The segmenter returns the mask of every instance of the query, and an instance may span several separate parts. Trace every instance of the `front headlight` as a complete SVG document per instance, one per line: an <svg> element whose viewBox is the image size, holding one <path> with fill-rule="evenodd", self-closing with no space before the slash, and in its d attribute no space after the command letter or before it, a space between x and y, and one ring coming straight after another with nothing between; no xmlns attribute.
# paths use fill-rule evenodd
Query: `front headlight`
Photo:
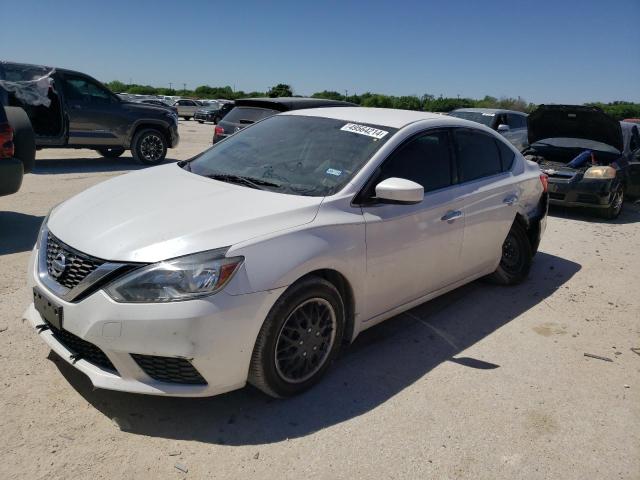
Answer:
<svg viewBox="0 0 640 480"><path fill-rule="evenodd" d="M222 289L233 276L244 259L243 257L225 258L227 248L199 253L153 264L134 271L117 280L105 289L108 295L117 302L130 303L166 302L183 301L213 294Z"/></svg>
<svg viewBox="0 0 640 480"><path fill-rule="evenodd" d="M589 168L585 173L583 178L592 179L610 179L615 178L617 173L616 169L610 166L595 166Z"/></svg>

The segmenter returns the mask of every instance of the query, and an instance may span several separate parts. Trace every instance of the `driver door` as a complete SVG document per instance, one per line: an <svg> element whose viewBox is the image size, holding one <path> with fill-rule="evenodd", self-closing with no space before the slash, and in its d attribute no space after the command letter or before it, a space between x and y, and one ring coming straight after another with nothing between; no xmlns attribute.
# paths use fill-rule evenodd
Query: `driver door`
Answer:
<svg viewBox="0 0 640 480"><path fill-rule="evenodd" d="M452 161L450 134L447 130L432 130L413 137L395 151L381 166L371 184L372 189L381 181L391 177L404 178L418 183L425 188L424 201L413 205L389 204L376 202L374 198L362 206L366 231L367 268L365 318L372 318L446 286L459 280L461 272L460 259L465 221L463 206L455 180L455 169Z"/></svg>
<svg viewBox="0 0 640 480"><path fill-rule="evenodd" d="M122 143L120 139L129 123L123 110L121 102L109 91L92 79L81 75L64 74L63 87L69 120L68 145L109 146L119 145Z"/></svg>

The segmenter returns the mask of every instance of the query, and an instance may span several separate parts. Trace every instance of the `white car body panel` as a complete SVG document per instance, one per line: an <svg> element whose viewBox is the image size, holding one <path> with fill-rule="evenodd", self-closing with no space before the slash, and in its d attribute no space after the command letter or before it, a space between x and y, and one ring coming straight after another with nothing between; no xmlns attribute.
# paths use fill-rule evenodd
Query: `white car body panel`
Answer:
<svg viewBox="0 0 640 480"><path fill-rule="evenodd" d="M155 262L188 254L228 246L254 237L311 222L316 214L323 198L285 195L243 187L238 185L220 182L192 174L172 164L128 174L96 185L64 202L64 215L59 215L60 208L56 208L49 217L49 228L60 240L87 254L106 260L140 262Z"/></svg>
<svg viewBox="0 0 640 480"><path fill-rule="evenodd" d="M511 172L426 193L422 202L414 205L382 204L371 206L353 204L355 197L386 157L406 139L429 128L466 127L489 133L502 141L502 137L485 126L459 119L421 112L355 108L326 108L288 112L282 115L318 116L399 129L339 193L328 197L307 197L262 191L197 176L172 164L127 174L92 187L55 208L47 221L50 232L76 250L108 261L149 263L228 246L227 257L244 256L244 262L226 287L219 293L195 300L169 303L118 304L101 289L75 304L55 298L64 309L64 329L102 349L118 371L116 375L81 359L75 364L97 387L161 395L207 396L244 386L255 340L267 314L287 287L311 272L330 270L338 273L346 280L353 302L353 318L348 340L352 340L363 330L398 313L495 270L500 260L502 243L518 214L526 219L537 213L542 192L539 167L516 153ZM132 360L130 353L188 358L208 382L206 386L174 385L153 380ZM52 295L38 276L35 248L29 268L29 284ZM68 362L69 352L46 330L40 336ZM35 327L42 319L31 303L24 315ZM451 219L444 217L451 212L460 212Z"/></svg>

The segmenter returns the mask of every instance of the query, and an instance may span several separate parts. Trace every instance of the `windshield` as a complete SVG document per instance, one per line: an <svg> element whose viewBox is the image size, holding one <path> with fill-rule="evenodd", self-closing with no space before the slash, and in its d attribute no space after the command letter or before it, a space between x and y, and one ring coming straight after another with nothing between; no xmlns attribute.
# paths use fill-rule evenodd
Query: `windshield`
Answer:
<svg viewBox="0 0 640 480"><path fill-rule="evenodd" d="M281 112L276 110L256 107L236 107L225 116L224 120L227 122L242 124L240 123L253 123L276 114Z"/></svg>
<svg viewBox="0 0 640 480"><path fill-rule="evenodd" d="M284 115L272 117L240 131L206 151L190 163L187 168L199 175L211 177L226 175L260 180L260 187L268 190L290 194L310 196L327 196L339 191L372 156L397 130L392 128L369 125L357 125L341 120L313 117Z"/></svg>
<svg viewBox="0 0 640 480"><path fill-rule="evenodd" d="M493 113L471 112L455 111L448 114L451 116L468 120L476 122L491 127L495 116L495 114Z"/></svg>

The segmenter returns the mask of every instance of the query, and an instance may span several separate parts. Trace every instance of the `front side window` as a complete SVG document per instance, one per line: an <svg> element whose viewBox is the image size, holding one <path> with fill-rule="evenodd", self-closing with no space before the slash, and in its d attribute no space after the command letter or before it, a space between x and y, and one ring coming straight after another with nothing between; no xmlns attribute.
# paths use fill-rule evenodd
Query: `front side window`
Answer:
<svg viewBox="0 0 640 480"><path fill-rule="evenodd" d="M508 117L508 125L509 125L511 129L524 128L527 126L526 117L522 115L513 114L509 114Z"/></svg>
<svg viewBox="0 0 640 480"><path fill-rule="evenodd" d="M456 156L458 167L460 182L466 182L497 174L502 171L502 165L500 153L495 139L490 135L468 129L456 129L454 135L456 147Z"/></svg>
<svg viewBox="0 0 640 480"><path fill-rule="evenodd" d="M415 182L423 186L425 193L452 185L451 159L448 133L444 131L437 131L424 134L410 140L393 153L383 164L375 184L392 177L407 179Z"/></svg>
<svg viewBox="0 0 640 480"><path fill-rule="evenodd" d="M296 115L284 115L268 118L238 132L204 152L184 167L193 173L212 178L247 185L246 179L254 180L254 186L281 193L310 196L324 196L339 192L369 160L373 154L393 136L397 129L373 125L358 125L342 120Z"/></svg>
<svg viewBox="0 0 640 480"><path fill-rule="evenodd" d="M112 95L104 88L92 81L86 78L77 76L66 76L64 83L64 92L67 99L78 102L98 104L108 104L112 102Z"/></svg>

